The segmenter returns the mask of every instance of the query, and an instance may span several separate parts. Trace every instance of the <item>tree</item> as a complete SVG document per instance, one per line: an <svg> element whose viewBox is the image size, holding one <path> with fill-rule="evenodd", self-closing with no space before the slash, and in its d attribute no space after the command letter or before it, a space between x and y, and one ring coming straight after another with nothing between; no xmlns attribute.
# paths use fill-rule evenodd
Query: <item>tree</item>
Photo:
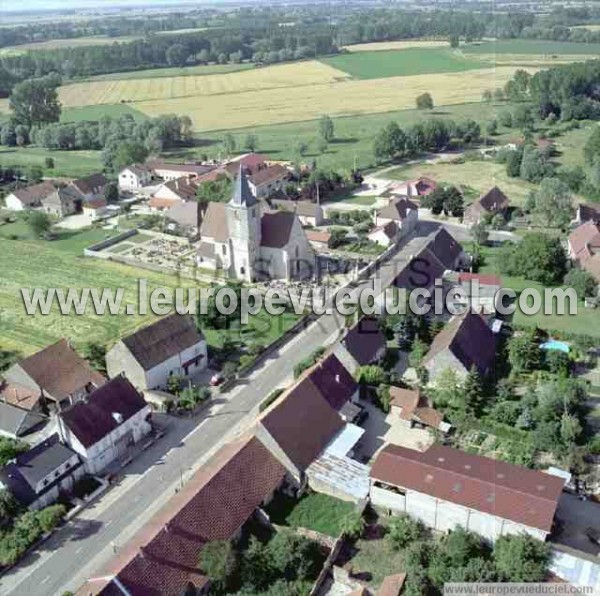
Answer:
<svg viewBox="0 0 600 596"><path fill-rule="evenodd" d="M409 356L409 360L410 366L416 369L420 367L422 363L424 358L428 351L428 346L420 338L416 338L413 343L411 351Z"/></svg>
<svg viewBox="0 0 600 596"><path fill-rule="evenodd" d="M11 492L3 488L0 491L0 530L11 523L12 519L22 510L22 507L12 494Z"/></svg>
<svg viewBox="0 0 600 596"><path fill-rule="evenodd" d="M433 109L434 105L433 99L430 93L426 92L416 97L416 105L417 109L422 110L429 110Z"/></svg>
<svg viewBox="0 0 600 596"><path fill-rule="evenodd" d="M542 581L546 573L550 561L551 549L549 544L542 542L526 534L511 534L502 536L495 542L493 553L494 562L500 581L511 582L538 582Z"/></svg>
<svg viewBox="0 0 600 596"><path fill-rule="evenodd" d="M46 169L54 169L55 165L54 159L51 157L46 157L44 161Z"/></svg>
<svg viewBox="0 0 600 596"><path fill-rule="evenodd" d="M326 139L320 136L317 140L317 149L320 154L325 154L328 148L328 143Z"/></svg>
<svg viewBox="0 0 600 596"><path fill-rule="evenodd" d="M409 544L417 540L422 535L422 527L419 521L413 519L404 513L403 515L393 517L390 523L386 538L393 550L399 550L405 547Z"/></svg>
<svg viewBox="0 0 600 596"><path fill-rule="evenodd" d="M542 225L555 228L566 228L569 224L571 220L573 211L572 204L572 196L569 187L560 178L544 178L539 187L534 193L534 203L533 212L540 220Z"/></svg>
<svg viewBox="0 0 600 596"><path fill-rule="evenodd" d="M494 136L497 134L498 130L498 122L495 118L494 120L491 120L486 123L486 133L490 136Z"/></svg>
<svg viewBox="0 0 600 596"><path fill-rule="evenodd" d="M493 99L493 94L491 90L487 89L482 92L482 99L484 102L491 103Z"/></svg>
<svg viewBox="0 0 600 596"><path fill-rule="evenodd" d="M322 138L329 144L334 138L334 124L332 120L329 116L325 115L320 118L319 124L319 133Z"/></svg>
<svg viewBox="0 0 600 596"><path fill-rule="evenodd" d="M449 39L449 43L451 48L458 48L460 43L459 36L457 35L451 35Z"/></svg>
<svg viewBox="0 0 600 596"><path fill-rule="evenodd" d="M46 213L41 211L37 211L30 214L28 220L28 224L32 231L36 237L42 237L50 230L52 226L52 222L49 215Z"/></svg>
<svg viewBox="0 0 600 596"><path fill-rule="evenodd" d="M545 154L528 145L524 150L522 155L519 172L520 177L531 182L540 182L545 178L551 176L554 172L554 167Z"/></svg>
<svg viewBox="0 0 600 596"><path fill-rule="evenodd" d="M512 118L512 126L526 130L532 130L534 125L534 118L533 113L531 109L528 105L520 105L513 111Z"/></svg>
<svg viewBox="0 0 600 596"><path fill-rule="evenodd" d="M476 367L474 365L467 375L463 386L464 398L465 404L468 410L477 416L481 414L485 401L482 379Z"/></svg>
<svg viewBox="0 0 600 596"><path fill-rule="evenodd" d="M184 66L186 63L188 57L188 53L185 48L182 44L176 43L167 48L165 55L168 66Z"/></svg>
<svg viewBox="0 0 600 596"><path fill-rule="evenodd" d="M29 445L22 441L6 437L0 436L0 467L4 467L10 460L29 449Z"/></svg>
<svg viewBox="0 0 600 596"><path fill-rule="evenodd" d="M511 338L508 343L508 359L512 369L516 372L523 372L535 370L540 367L541 359L541 351L536 329L522 331Z"/></svg>
<svg viewBox="0 0 600 596"><path fill-rule="evenodd" d="M299 141L297 144L296 149L299 155L302 157L307 153L308 147L307 143L303 141Z"/></svg>
<svg viewBox="0 0 600 596"><path fill-rule="evenodd" d="M407 137L404 131L398 125L395 121L391 121L376 135L373 148L374 154L377 159L390 159L404 155L407 150Z"/></svg>
<svg viewBox="0 0 600 596"><path fill-rule="evenodd" d="M355 371L355 376L358 382L367 385L377 386L384 382L386 377L384 369L376 365L365 365L360 367Z"/></svg>
<svg viewBox="0 0 600 596"><path fill-rule="evenodd" d="M226 540L208 542L200 551L199 562L199 567L219 588L226 590L230 585L238 569L238 555L230 541Z"/></svg>
<svg viewBox="0 0 600 596"><path fill-rule="evenodd" d="M566 269L566 254L559 238L551 237L544 233L527 233L520 243L507 245L503 248L499 262L501 271L509 275L522 276L546 285L557 284L563 280Z"/></svg>
<svg viewBox="0 0 600 596"><path fill-rule="evenodd" d="M56 122L60 119L61 107L58 99L57 88L61 82L60 77L54 73L39 78L27 79L15 85L9 99L9 104L13 114L12 119L15 124L22 124L28 127Z"/></svg>
<svg viewBox="0 0 600 596"><path fill-rule="evenodd" d="M564 284L575 289L577 295L580 300L586 297L596 296L598 284L594 277L587 271L579 268L572 268L566 275L564 279Z"/></svg>
<svg viewBox="0 0 600 596"><path fill-rule="evenodd" d="M445 213L450 213L454 217L459 217L463 215L464 209L464 199L462 194L455 186L451 186L445 189L444 208Z"/></svg>
<svg viewBox="0 0 600 596"><path fill-rule="evenodd" d="M27 179L29 184L35 184L41 182L43 178L43 171L41 167L37 166L30 166L27 171Z"/></svg>
<svg viewBox="0 0 600 596"><path fill-rule="evenodd" d="M308 579L314 577L318 568L320 555L318 545L304 536L297 535L289 530L279 530L269 543L269 555L272 567L276 570L279 576L287 580Z"/></svg>
<svg viewBox="0 0 600 596"><path fill-rule="evenodd" d="M365 527L365 521L362 515L359 511L352 511L343 518L342 523L342 533L349 538L356 539L361 536Z"/></svg>
<svg viewBox="0 0 600 596"><path fill-rule="evenodd" d="M207 181L199 185L196 191L196 197L199 202L228 202L232 196L233 181L223 174L224 175L218 175L215 180Z"/></svg>
<svg viewBox="0 0 600 596"><path fill-rule="evenodd" d="M342 245L346 240L347 233L345 229L340 227L336 227L330 230L330 237L329 244L331 248L336 248Z"/></svg>
<svg viewBox="0 0 600 596"><path fill-rule="evenodd" d="M95 370L102 373L106 373L106 353L107 351L105 346L96 342L90 342L85 347L83 351L84 356Z"/></svg>
<svg viewBox="0 0 600 596"><path fill-rule="evenodd" d="M226 151L229 155L233 154L236 148L236 144L234 136L230 133L226 133L223 139L223 144Z"/></svg>
<svg viewBox="0 0 600 596"><path fill-rule="evenodd" d="M245 149L246 149L251 152L255 152L257 148L258 144L258 140L255 134L248 134L245 139L244 144Z"/></svg>
<svg viewBox="0 0 600 596"><path fill-rule="evenodd" d="M551 373L558 376L565 377L569 376L571 365L571 361L569 355L559 350L547 350L544 354L544 358L546 366Z"/></svg>
<svg viewBox="0 0 600 596"><path fill-rule="evenodd" d="M471 235L475 243L483 247L487 242L489 237L489 232L486 224L482 219L478 222L473 224L470 229Z"/></svg>
<svg viewBox="0 0 600 596"><path fill-rule="evenodd" d="M141 142L133 140L134 141L119 141L111 142L105 146L102 155L103 161L107 169L117 173L126 166L135 163L144 162L149 154L147 147Z"/></svg>
<svg viewBox="0 0 600 596"><path fill-rule="evenodd" d="M437 215L441 214L444 208L445 198L445 193L444 189L440 186L438 186L429 194L423 197L421 201L422 206L431 210L432 214Z"/></svg>
<svg viewBox="0 0 600 596"><path fill-rule="evenodd" d="M109 182L105 187L104 193L104 197L107 203L115 203L119 201L119 192L117 184L114 182Z"/></svg>

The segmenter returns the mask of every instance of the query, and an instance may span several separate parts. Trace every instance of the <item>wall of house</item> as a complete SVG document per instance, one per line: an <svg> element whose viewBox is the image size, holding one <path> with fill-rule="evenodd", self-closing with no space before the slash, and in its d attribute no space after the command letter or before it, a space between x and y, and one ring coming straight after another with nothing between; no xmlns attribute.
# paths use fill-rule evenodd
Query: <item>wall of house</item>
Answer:
<svg viewBox="0 0 600 596"><path fill-rule="evenodd" d="M418 222L418 210L412 209L407 211L406 219L401 223L401 236L404 237L414 230Z"/></svg>
<svg viewBox="0 0 600 596"><path fill-rule="evenodd" d="M5 205L7 209L17 211L21 211L26 210L22 203L15 195L11 193L5 199Z"/></svg>
<svg viewBox="0 0 600 596"><path fill-rule="evenodd" d="M119 189L126 190L135 189L140 188L151 181L151 176L150 172L143 174L138 176L129 170L123 170L119 175L118 181L118 185Z"/></svg>
<svg viewBox="0 0 600 596"><path fill-rule="evenodd" d="M199 370L206 368L207 364L207 349L206 342L202 341L163 362L146 372L146 380L147 388L166 388L169 376L174 375L178 375L187 376ZM184 363L197 357L201 357L197 366L190 365L186 374L183 367Z"/></svg>
<svg viewBox="0 0 600 596"><path fill-rule="evenodd" d="M119 341L106 353L106 365L109 378L113 378L118 376L124 374L133 385L139 389L146 389L146 373L133 356L129 350L122 341Z"/></svg>
<svg viewBox="0 0 600 596"><path fill-rule="evenodd" d="M79 466L69 475L64 478L50 490L46 492L30 505L28 509L37 510L42 509L55 503L59 497L61 492L69 492L73 489L74 483L85 474L85 470L83 466Z"/></svg>
<svg viewBox="0 0 600 596"><path fill-rule="evenodd" d="M540 540L545 540L547 533L539 529L526 526L453 503L439 499L429 495L407 489L405 496L386 489L375 486L372 480L370 494L371 501L374 506L389 510L395 513L405 513L420 520L427 526L443 532L450 531L458 525L476 533L493 542L502 535L527 533Z"/></svg>
<svg viewBox="0 0 600 596"><path fill-rule="evenodd" d="M58 467L45 477L41 479L35 487L33 487L36 493L39 493L43 491L44 487L54 481L55 479L64 474L70 469L74 468L78 465L79 461L78 455L75 452L68 460Z"/></svg>

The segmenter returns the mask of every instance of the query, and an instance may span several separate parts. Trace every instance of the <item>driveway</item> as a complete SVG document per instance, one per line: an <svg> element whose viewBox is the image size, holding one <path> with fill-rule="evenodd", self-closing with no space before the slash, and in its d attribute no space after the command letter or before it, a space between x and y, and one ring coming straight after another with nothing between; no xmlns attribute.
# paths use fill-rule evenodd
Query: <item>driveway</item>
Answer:
<svg viewBox="0 0 600 596"><path fill-rule="evenodd" d="M562 493L557 511L556 516L563 524L561 531L554 537L551 540L556 543L565 545L596 556L600 555L600 547L589 540L584 531L590 526L600 532L600 504L592 501L582 501L572 494Z"/></svg>

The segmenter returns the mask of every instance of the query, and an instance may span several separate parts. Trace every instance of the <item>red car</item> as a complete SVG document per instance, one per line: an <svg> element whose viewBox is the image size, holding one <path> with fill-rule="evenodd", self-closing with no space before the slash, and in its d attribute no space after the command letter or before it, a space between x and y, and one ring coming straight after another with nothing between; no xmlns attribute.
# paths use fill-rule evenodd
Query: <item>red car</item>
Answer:
<svg viewBox="0 0 600 596"><path fill-rule="evenodd" d="M211 378L209 382L210 386L218 386L223 380L223 376L219 373L215 373Z"/></svg>

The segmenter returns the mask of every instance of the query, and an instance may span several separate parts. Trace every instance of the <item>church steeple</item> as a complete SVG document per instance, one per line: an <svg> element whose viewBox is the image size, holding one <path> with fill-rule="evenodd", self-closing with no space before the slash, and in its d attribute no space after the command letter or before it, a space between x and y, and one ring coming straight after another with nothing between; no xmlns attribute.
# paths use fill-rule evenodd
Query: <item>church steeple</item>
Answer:
<svg viewBox="0 0 600 596"><path fill-rule="evenodd" d="M247 178L243 171L242 163L240 161L239 172L234 184L234 187L230 204L236 206L244 206L249 207L257 203L257 201L252 192L249 186Z"/></svg>

